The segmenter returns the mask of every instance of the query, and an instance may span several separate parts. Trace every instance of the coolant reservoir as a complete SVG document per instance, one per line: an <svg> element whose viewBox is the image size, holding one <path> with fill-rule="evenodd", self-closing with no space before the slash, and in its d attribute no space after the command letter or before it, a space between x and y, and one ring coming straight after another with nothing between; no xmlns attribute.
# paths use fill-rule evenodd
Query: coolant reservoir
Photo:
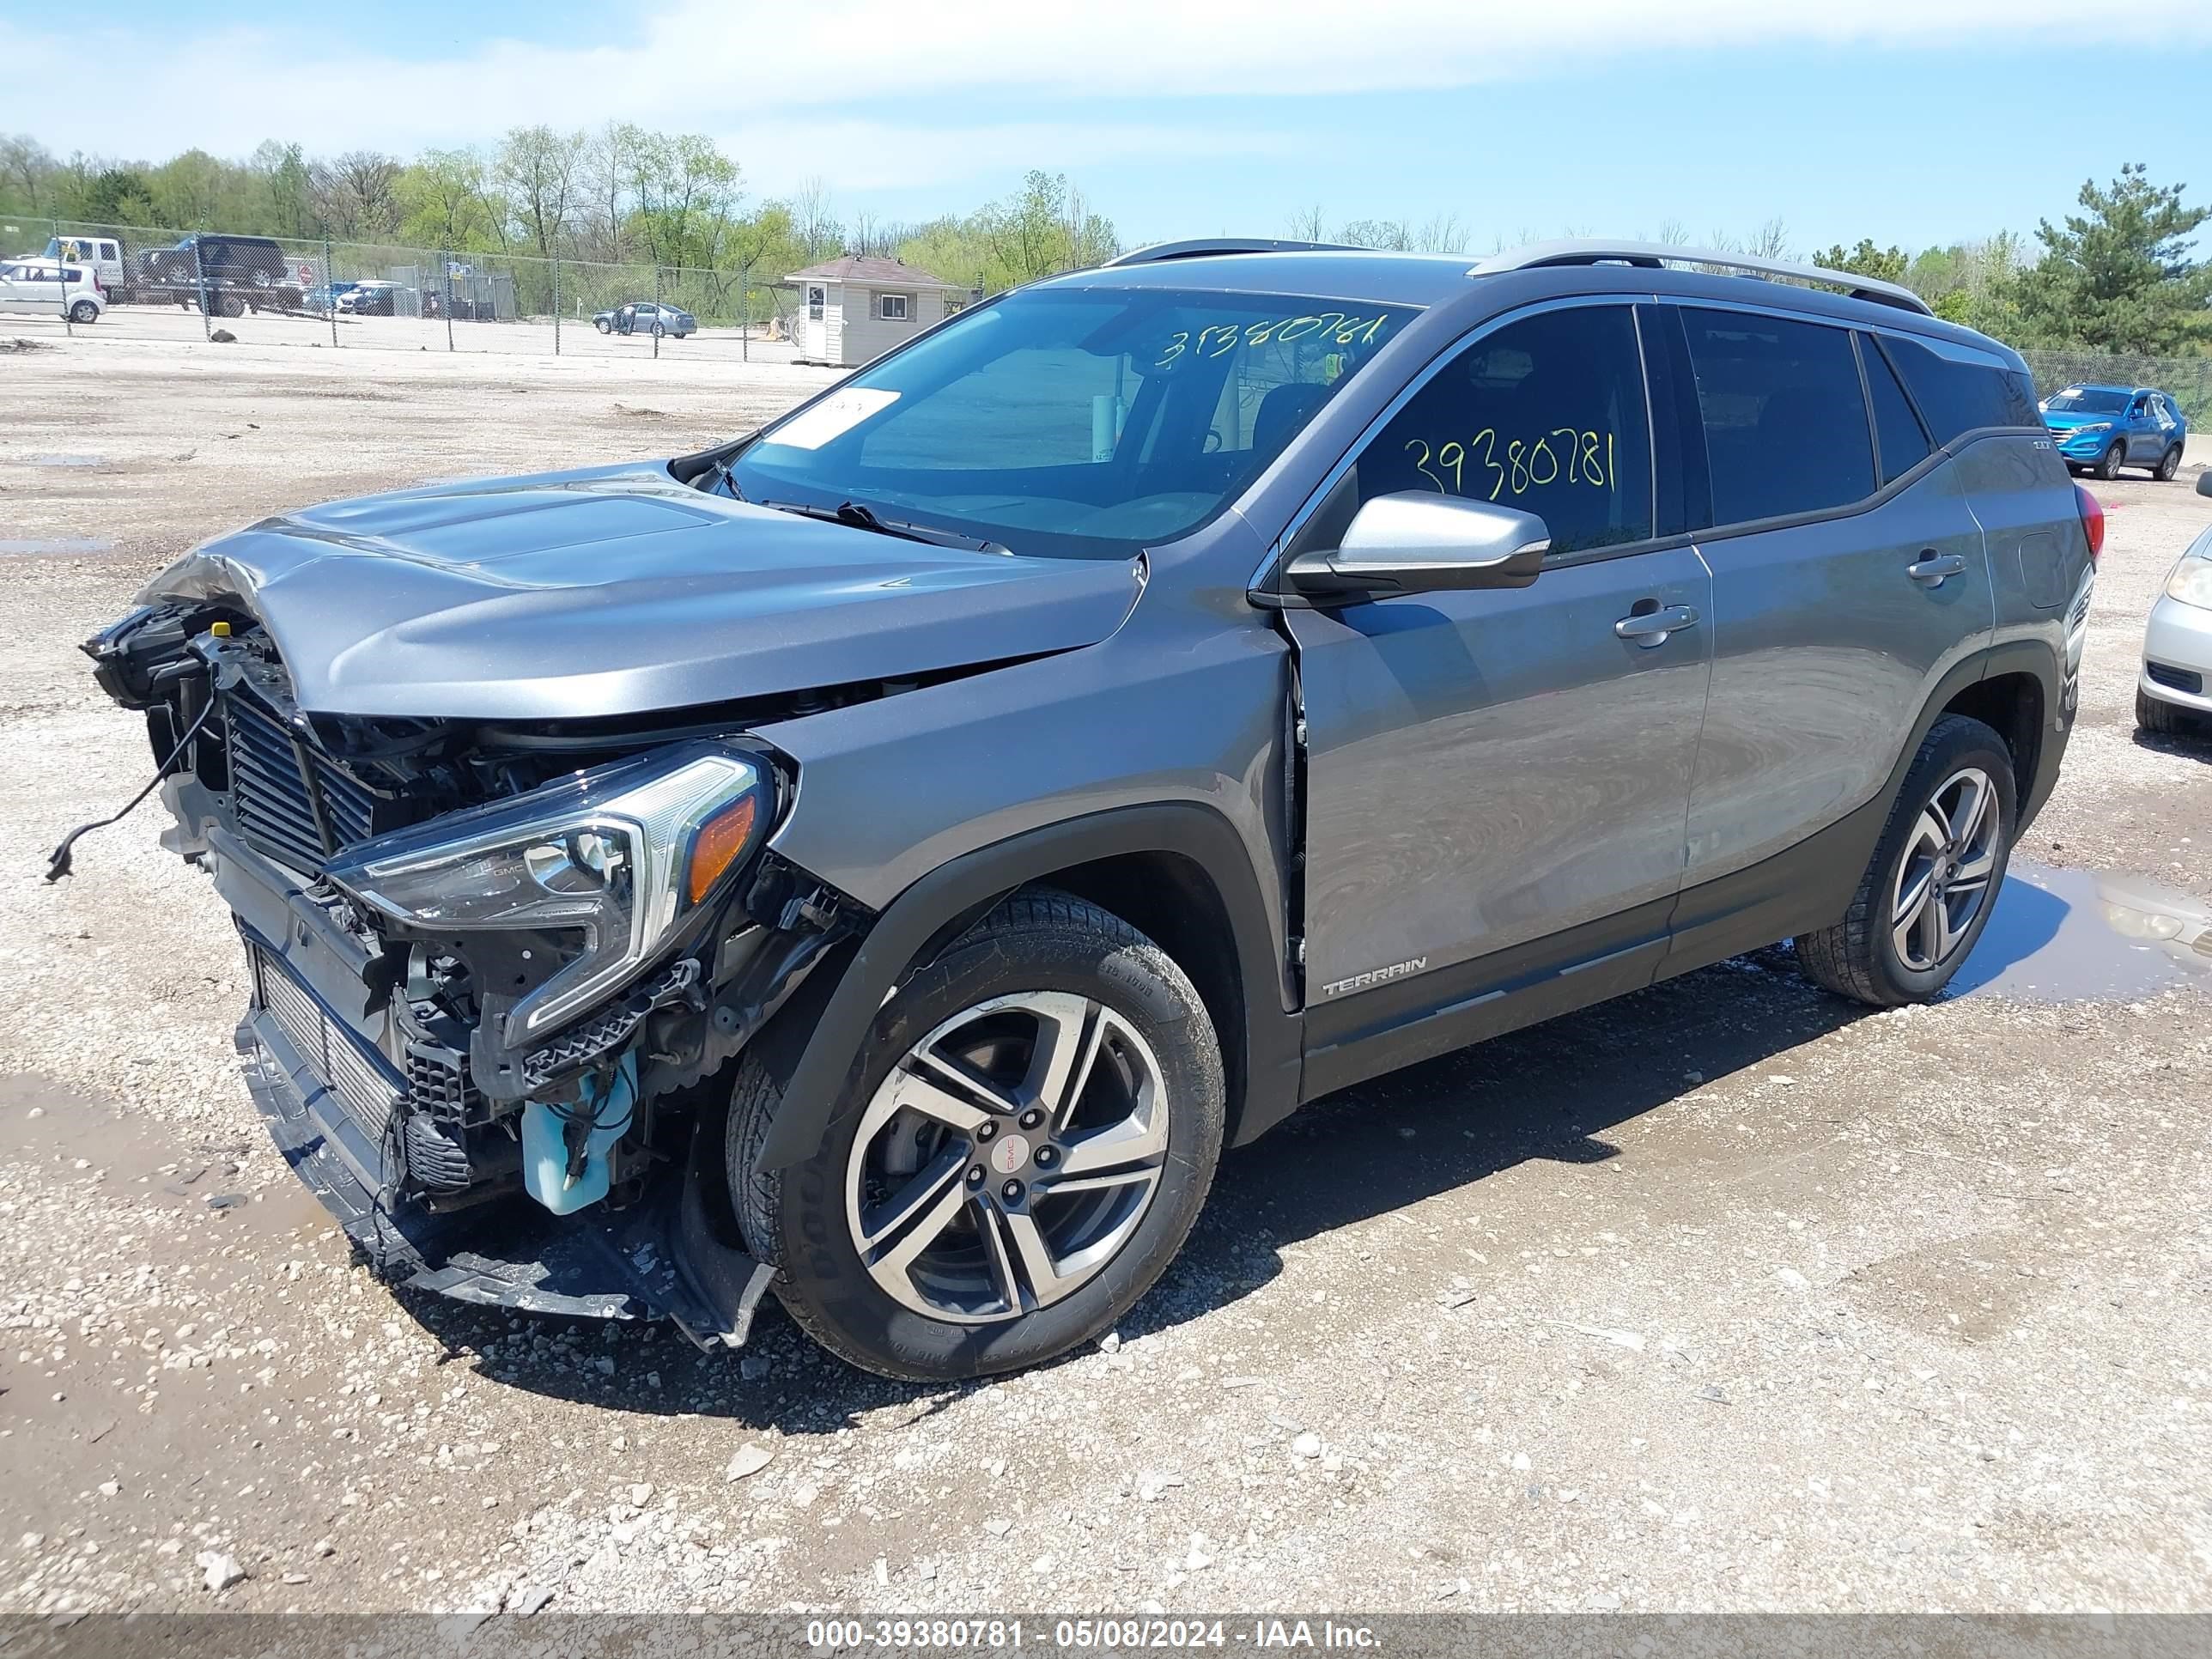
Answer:
<svg viewBox="0 0 2212 1659"><path fill-rule="evenodd" d="M611 1176L610 1151L631 1125L636 1097L635 1057L624 1056L601 1100L560 1109L535 1100L526 1103L522 1116L522 1174L526 1192L553 1213L565 1215L602 1200L609 1190ZM569 1158L563 1115L591 1109L595 1103L596 1116L586 1139L585 1163L573 1183L568 1175Z"/></svg>

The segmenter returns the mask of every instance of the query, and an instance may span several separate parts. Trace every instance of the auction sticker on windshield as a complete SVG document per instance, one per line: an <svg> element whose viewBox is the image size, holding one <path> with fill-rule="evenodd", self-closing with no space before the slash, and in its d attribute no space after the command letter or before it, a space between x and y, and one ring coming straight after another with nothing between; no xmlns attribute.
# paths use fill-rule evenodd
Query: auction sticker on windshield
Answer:
<svg viewBox="0 0 2212 1659"><path fill-rule="evenodd" d="M807 450L817 449L877 414L899 398L898 391L881 388L857 387L836 392L789 420L764 440L764 443Z"/></svg>

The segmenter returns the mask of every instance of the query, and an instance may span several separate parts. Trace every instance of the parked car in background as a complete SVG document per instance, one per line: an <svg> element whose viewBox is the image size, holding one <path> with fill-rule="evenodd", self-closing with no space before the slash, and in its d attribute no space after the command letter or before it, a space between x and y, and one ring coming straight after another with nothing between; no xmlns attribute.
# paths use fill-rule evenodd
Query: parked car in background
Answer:
<svg viewBox="0 0 2212 1659"><path fill-rule="evenodd" d="M696 331L697 324L693 314L679 307L650 301L630 302L596 314L592 322L599 332L686 337Z"/></svg>
<svg viewBox="0 0 2212 1659"><path fill-rule="evenodd" d="M355 283L340 293L336 303L338 313L343 315L366 316L371 315L391 316L396 314L398 285L389 281L367 280Z"/></svg>
<svg viewBox="0 0 2212 1659"><path fill-rule="evenodd" d="M385 1275L480 1304L604 1316L658 1309L710 1346L738 1345L769 1282L805 1331L854 1364L905 1379L959 1378L1048 1361L1111 1329L1176 1255L1205 1202L1218 1158L1322 1095L1794 935L1797 966L1832 994L1881 1007L1935 999L1982 937L2015 842L2051 795L2070 733L2103 511L2054 455L2023 360L1894 284L1720 252L1632 243L1549 244L1481 259L1214 242L1152 249L1001 295L890 352L764 428L689 456L413 489L272 517L185 554L86 647L109 695L145 716L179 852L210 872L246 956L248 1082L288 1162Z"/></svg>
<svg viewBox="0 0 2212 1659"><path fill-rule="evenodd" d="M86 325L97 321L107 307L94 271L86 266L62 264L40 257L0 264L0 312L18 315L42 315Z"/></svg>
<svg viewBox="0 0 2212 1659"><path fill-rule="evenodd" d="M315 312L326 312L334 307L343 296L360 286L358 280L341 279L331 283L325 287L316 287L307 289L303 295L303 308Z"/></svg>
<svg viewBox="0 0 2212 1659"><path fill-rule="evenodd" d="M2122 465L2148 467L2160 481L2173 479L2181 462L2187 430L2186 421L2172 396L2154 388L2074 384L2053 394L2040 404L2045 423L2053 434L2060 454L2071 466L2088 469L2102 480L2115 477Z"/></svg>
<svg viewBox="0 0 2212 1659"><path fill-rule="evenodd" d="M2197 535L2177 562L2148 616L2136 696L2136 720L2140 730L2163 734L2212 731L2212 526ZM2198 475L2197 493L2212 497L2212 467Z"/></svg>

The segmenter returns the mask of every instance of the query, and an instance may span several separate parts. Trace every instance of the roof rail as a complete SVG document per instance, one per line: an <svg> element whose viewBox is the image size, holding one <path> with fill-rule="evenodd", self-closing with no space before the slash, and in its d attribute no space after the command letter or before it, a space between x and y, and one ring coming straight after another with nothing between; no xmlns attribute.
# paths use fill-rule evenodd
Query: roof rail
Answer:
<svg viewBox="0 0 2212 1659"><path fill-rule="evenodd" d="M1469 276L1548 267L1616 262L1655 269L1668 264L1702 265L1839 287L1855 298L1932 316L1934 312L1921 296L1904 286L1851 273L1736 252L1645 242L1577 239L1533 244L1490 256L1470 267Z"/></svg>
<svg viewBox="0 0 2212 1659"><path fill-rule="evenodd" d="M1211 238L1162 242L1135 249L1104 262L1101 268L1136 265L1197 257L1262 252L1356 251L1348 245L1304 240L1257 238Z"/></svg>

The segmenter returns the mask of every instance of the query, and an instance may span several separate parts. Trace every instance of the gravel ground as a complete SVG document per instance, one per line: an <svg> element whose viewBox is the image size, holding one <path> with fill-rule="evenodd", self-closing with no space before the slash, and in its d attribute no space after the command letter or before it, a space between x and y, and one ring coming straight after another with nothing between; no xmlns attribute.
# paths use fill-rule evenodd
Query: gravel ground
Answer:
<svg viewBox="0 0 2212 1659"><path fill-rule="evenodd" d="M82 844L75 880L43 886L42 855L68 826L125 800L149 769L141 732L99 697L73 646L189 543L275 508L426 479L672 452L739 428L827 378L791 368L378 354L58 337L3 360L10 416L0 436L0 569L14 625L0 645L0 728L15 775L0 813L0 1613L88 1608L1107 1609L2212 1609L2212 1180L2204 1129L2209 974L2113 933L2095 902L2101 872L2212 898L2212 747L2137 740L2130 709L2142 617L2173 554L2212 508L2182 484L2098 486L2113 511L2089 647L2081 728L1963 996L1875 1017L1814 993L1771 950L1416 1069L1325 1103L1226 1163L1196 1238L1163 1285L1105 1346L1029 1376L968 1388L903 1387L845 1370L770 1313L741 1359L708 1359L668 1330L507 1317L391 1291L363 1272L261 1138L231 1047L246 988L234 939L205 879L157 849L157 808Z"/></svg>

